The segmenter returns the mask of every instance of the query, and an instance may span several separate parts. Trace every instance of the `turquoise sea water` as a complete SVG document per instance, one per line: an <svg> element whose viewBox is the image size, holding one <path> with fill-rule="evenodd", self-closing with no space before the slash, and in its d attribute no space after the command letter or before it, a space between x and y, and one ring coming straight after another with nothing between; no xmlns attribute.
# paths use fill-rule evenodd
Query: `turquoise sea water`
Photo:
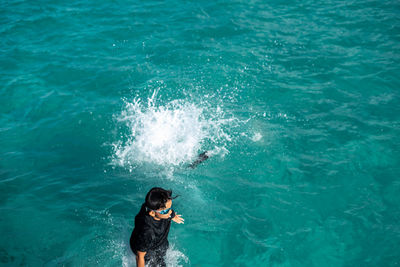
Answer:
<svg viewBox="0 0 400 267"><path fill-rule="evenodd" d="M135 262L127 244L136 215L147 191L154 186L169 188L181 196L174 201L174 209L185 217L185 224L171 226L168 266L400 266L400 77L400 2L371 0L353 1L122 1L21 1L0 2L0 266L132 266ZM212 157L192 171L187 165L206 149Z"/></svg>

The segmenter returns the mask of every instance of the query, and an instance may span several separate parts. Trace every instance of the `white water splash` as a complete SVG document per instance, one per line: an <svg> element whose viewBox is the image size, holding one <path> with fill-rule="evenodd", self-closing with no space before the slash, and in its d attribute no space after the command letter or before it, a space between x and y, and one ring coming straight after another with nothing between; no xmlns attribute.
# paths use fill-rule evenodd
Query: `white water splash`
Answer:
<svg viewBox="0 0 400 267"><path fill-rule="evenodd" d="M189 258L183 253L175 248L173 244L170 244L170 246L167 251L166 254L165 261L167 266L170 267L182 267L188 264L189 262ZM121 264L123 267L136 266L136 263L135 256L132 254L128 255L123 255L121 259L122 264Z"/></svg>
<svg viewBox="0 0 400 267"><path fill-rule="evenodd" d="M172 244L168 249L166 255L166 265L170 267L181 267L184 266L180 263L189 263L189 260L187 256L177 249L176 250Z"/></svg>
<svg viewBox="0 0 400 267"><path fill-rule="evenodd" d="M128 167L143 163L154 163L158 165L169 166L175 166L190 162L200 153L206 150L213 154L217 154L222 151L221 155L227 154L226 144L232 140L230 136L224 130L224 126L229 125L235 118L226 118L222 108L195 104L181 100L172 101L164 105L157 105L157 91L155 91L145 104L140 98L136 98L131 102L125 100L125 108L117 120L123 123L129 128L129 136L120 136L124 141L120 140L114 143L114 163L121 166Z"/></svg>

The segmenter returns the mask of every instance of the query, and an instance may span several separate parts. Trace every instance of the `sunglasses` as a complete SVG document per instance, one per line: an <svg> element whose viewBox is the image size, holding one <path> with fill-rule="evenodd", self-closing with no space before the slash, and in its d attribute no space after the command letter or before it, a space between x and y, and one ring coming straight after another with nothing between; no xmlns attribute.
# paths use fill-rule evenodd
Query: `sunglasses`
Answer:
<svg viewBox="0 0 400 267"><path fill-rule="evenodd" d="M163 215L168 214L168 212L172 209L170 208L167 209L159 211L154 211L156 212Z"/></svg>
<svg viewBox="0 0 400 267"><path fill-rule="evenodd" d="M149 211L153 211L158 213L162 215L168 214L168 213L172 208L171 206L170 208L163 210L159 211L155 210L153 210L149 208L146 207L146 210Z"/></svg>

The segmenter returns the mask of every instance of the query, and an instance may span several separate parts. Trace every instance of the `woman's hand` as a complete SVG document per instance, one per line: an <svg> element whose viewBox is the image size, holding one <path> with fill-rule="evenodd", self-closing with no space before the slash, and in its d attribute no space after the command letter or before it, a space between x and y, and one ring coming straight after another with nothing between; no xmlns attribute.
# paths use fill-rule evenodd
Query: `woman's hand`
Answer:
<svg viewBox="0 0 400 267"><path fill-rule="evenodd" d="M173 221L179 224L184 224L184 219L180 216L182 215L176 214L175 215L172 219Z"/></svg>

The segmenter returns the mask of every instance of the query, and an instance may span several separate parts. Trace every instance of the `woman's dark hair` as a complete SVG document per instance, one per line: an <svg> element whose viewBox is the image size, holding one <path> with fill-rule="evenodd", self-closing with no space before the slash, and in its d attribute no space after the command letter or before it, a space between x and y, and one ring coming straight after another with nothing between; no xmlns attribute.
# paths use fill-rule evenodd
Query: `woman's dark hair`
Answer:
<svg viewBox="0 0 400 267"><path fill-rule="evenodd" d="M157 187L153 187L147 194L145 200L145 206L149 209L153 210L157 210L161 208L165 208L166 206L165 205L168 200L171 200L177 197L172 197L172 190L166 190L162 188Z"/></svg>

